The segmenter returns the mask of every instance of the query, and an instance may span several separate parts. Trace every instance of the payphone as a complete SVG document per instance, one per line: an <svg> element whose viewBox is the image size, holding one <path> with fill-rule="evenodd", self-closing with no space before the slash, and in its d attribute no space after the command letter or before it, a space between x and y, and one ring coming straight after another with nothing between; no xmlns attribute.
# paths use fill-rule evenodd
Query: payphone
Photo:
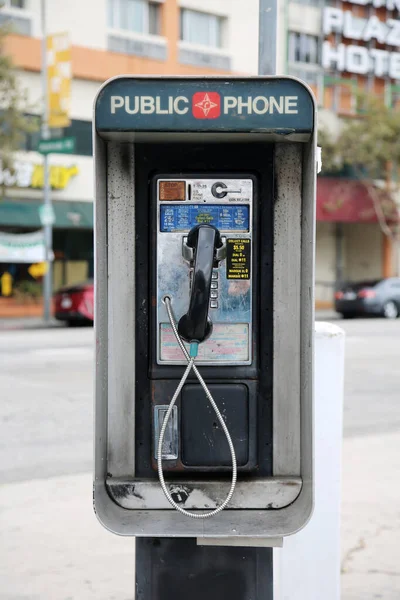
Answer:
<svg viewBox="0 0 400 600"><path fill-rule="evenodd" d="M312 511L312 350L315 171L315 105L310 89L294 78L142 78L125 76L108 81L95 100L94 136L96 175L96 465L94 495L96 513L107 528L124 535L213 537L217 536L280 537L304 526Z"/></svg>
<svg viewBox="0 0 400 600"><path fill-rule="evenodd" d="M191 368L186 370L169 406L156 405L155 436L154 440L159 477L166 497L179 512L195 518L207 518L219 513L228 503L234 491L237 474L237 458L229 430L214 398L220 398L227 412L232 411L242 431L240 465L248 459L249 433L247 387L234 381L215 384L213 395L194 365L195 358L197 365L248 365L252 363L252 274L253 188L255 181L252 175L214 178L198 174L190 178L178 179L156 176L154 184L157 197L157 239L155 256L157 284L157 314L155 336L157 340L157 359L159 364L184 364L185 358L198 379L198 383L183 387ZM166 486L163 474L163 460L167 470L169 462L178 460L181 452L182 468L201 468L206 471L211 465L217 468L226 466L225 457L228 446L230 451L232 466L232 484L225 501L212 511L203 513L189 513L173 499ZM227 445L207 442L208 452L212 454L209 464L201 451L202 445L189 435L195 425L198 429L197 438L207 436L212 421L213 428L219 428L226 435ZM179 394L183 394L182 411L190 411L187 418L194 424L179 431L179 415L175 403ZM201 418L202 410L194 412L188 406L201 402L201 394L215 412L214 418ZM176 327L174 313L181 316ZM163 448L167 428L168 432L165 452Z"/></svg>

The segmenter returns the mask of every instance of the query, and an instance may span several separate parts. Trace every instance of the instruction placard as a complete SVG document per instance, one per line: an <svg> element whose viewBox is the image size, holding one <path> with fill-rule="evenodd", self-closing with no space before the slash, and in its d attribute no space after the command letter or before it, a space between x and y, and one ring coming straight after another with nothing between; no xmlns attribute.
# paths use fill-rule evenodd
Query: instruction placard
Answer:
<svg viewBox="0 0 400 600"><path fill-rule="evenodd" d="M248 238L235 238L233 239L227 239L226 243L227 245L226 274L227 280L246 280L250 279L251 271L251 240Z"/></svg>
<svg viewBox="0 0 400 600"><path fill-rule="evenodd" d="M232 324L220 323L214 323L212 336L203 343L199 345L199 353L195 363L210 362L244 362L249 360L250 356L250 332L248 323L236 323ZM170 324L164 323L160 323L160 357L162 361L175 362L185 362L184 356L176 340ZM189 344L185 344L185 345L189 352Z"/></svg>

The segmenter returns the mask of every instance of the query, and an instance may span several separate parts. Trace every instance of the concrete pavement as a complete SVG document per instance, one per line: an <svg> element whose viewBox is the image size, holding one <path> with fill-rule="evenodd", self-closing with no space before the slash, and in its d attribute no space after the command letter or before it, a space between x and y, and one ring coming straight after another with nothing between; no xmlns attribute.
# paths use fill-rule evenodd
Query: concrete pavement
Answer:
<svg viewBox="0 0 400 600"><path fill-rule="evenodd" d="M1 391L0 416L2 431L0 438L0 553L0 600L132 600L134 588L134 545L131 539L119 538L103 530L94 517L91 504L92 402L93 329L62 329L2 332L0 336L0 387ZM400 570L398 561L400 473L399 347L400 321L358 320L338 323L347 333L343 460L342 562L343 600L399 600Z"/></svg>
<svg viewBox="0 0 400 600"><path fill-rule="evenodd" d="M342 539L342 600L371 600L381 598L385 600L400 600L400 562L399 558L400 518L399 500L400 496L400 431L395 433L372 435L345 439L343 446Z"/></svg>
<svg viewBox="0 0 400 600"><path fill-rule="evenodd" d="M1 392L0 421L3 430L0 439L0 480L4 483L44 478L66 474L87 473L92 468L93 383L93 328L76 329L58 328L49 330L9 331L0 333L0 388Z"/></svg>
<svg viewBox="0 0 400 600"><path fill-rule="evenodd" d="M34 317L28 317L24 318L14 318L0 319L0 331L24 330L27 329L45 329L57 327L65 327L65 323L56 320L52 318L48 321L44 321L44 318Z"/></svg>
<svg viewBox="0 0 400 600"><path fill-rule="evenodd" d="M1 534L0 549L0 600L134 600L134 539L115 536L104 529L97 521L92 508L92 474L83 474L27 481L0 487Z"/></svg>
<svg viewBox="0 0 400 600"><path fill-rule="evenodd" d="M134 543L132 539L118 537L104 530L94 516L91 501L91 474L80 474L4 485L0 489L1 530L0 600L130 600L134 598ZM400 432L384 435L370 435L344 440L343 449L342 558L342 600L372 600L377 598L396 600L400 599L400 562L398 558L398 541L400 537L400 512L398 506L400 487Z"/></svg>

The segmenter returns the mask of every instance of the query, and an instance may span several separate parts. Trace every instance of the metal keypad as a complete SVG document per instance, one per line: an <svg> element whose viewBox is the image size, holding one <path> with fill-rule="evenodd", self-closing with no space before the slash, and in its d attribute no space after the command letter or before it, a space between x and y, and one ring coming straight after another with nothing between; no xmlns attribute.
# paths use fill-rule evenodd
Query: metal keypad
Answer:
<svg viewBox="0 0 400 600"><path fill-rule="evenodd" d="M215 268L212 273L211 289L210 296L210 308L214 309L218 309L218 272ZM191 290L193 278L193 269L189 269L189 287Z"/></svg>
<svg viewBox="0 0 400 600"><path fill-rule="evenodd" d="M211 289L210 296L210 308L213 309L217 309L218 307L218 270L214 269L212 273Z"/></svg>

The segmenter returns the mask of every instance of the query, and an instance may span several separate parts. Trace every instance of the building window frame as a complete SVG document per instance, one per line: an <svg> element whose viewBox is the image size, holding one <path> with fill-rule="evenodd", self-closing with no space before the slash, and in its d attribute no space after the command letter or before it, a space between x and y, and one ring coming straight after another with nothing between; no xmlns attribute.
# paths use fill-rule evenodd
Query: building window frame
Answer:
<svg viewBox="0 0 400 600"><path fill-rule="evenodd" d="M12 3L16 1L17 0L2 0L1 7L1 8L6 10L7 11L19 11L27 11L28 7L27 6L27 0L18 0L24 5L22 6L17 6Z"/></svg>
<svg viewBox="0 0 400 600"><path fill-rule="evenodd" d="M192 9L181 5L179 14L180 22L180 28L178 46L178 59L180 63L193 66L220 70L224 72L231 71L232 67L232 58L227 46L228 17L225 15ZM191 35L185 35L185 27L187 27L185 12L190 18L190 13L197 15L216 17L219 29L216 42L218 45L203 43L201 39L188 39Z"/></svg>
<svg viewBox="0 0 400 600"><path fill-rule="evenodd" d="M324 4L324 0L289 0L290 3L301 4L299 5L308 6L312 6L317 8L321 8ZM328 5L331 1L333 5L333 0L326 0L326 1Z"/></svg>
<svg viewBox="0 0 400 600"><path fill-rule="evenodd" d="M32 35L33 15L29 8L30 0L23 0L24 6L22 7L14 6L11 4L12 0L2 0L0 8L0 25L11 24L12 29L11 33L30 36Z"/></svg>
<svg viewBox="0 0 400 600"><path fill-rule="evenodd" d="M322 52L321 45L321 41L318 36L306 33L294 31L288 31L288 63L292 65L298 65L321 66L321 56ZM311 47L311 42L315 44L314 53L314 60L312 60L313 49Z"/></svg>
<svg viewBox="0 0 400 600"><path fill-rule="evenodd" d="M227 17L219 14L207 12L185 7L180 7L180 32L179 37L180 43L201 47L210 51L226 51L226 45L227 37L226 32L228 19ZM189 29L194 26L189 24L190 17L199 17L200 19L203 17L210 17L217 26L216 29L216 43L202 43L201 41L189 39L191 37Z"/></svg>
<svg viewBox="0 0 400 600"><path fill-rule="evenodd" d="M113 5L121 7L123 2L127 2L130 0L107 0L107 47L109 51L121 54L135 56L140 56L156 60L162 61L166 60L168 55L167 44L167 39L161 35L162 18L161 11L164 0L138 0L144 9L142 16L142 31L118 27L121 17L120 12L115 16L112 11ZM155 20L158 33L153 32L154 27L150 27L151 21L151 7L157 7ZM152 29L151 33L148 31Z"/></svg>
<svg viewBox="0 0 400 600"><path fill-rule="evenodd" d="M153 36L157 38L161 38L161 18L160 14L162 2L153 0L107 0L107 30L125 36ZM139 29L123 27L124 18L121 14L124 4L126 11L130 2L132 2L132 9L135 3L140 6L142 11L141 21L141 25ZM151 13L153 10L155 17L156 27L152 24Z"/></svg>

